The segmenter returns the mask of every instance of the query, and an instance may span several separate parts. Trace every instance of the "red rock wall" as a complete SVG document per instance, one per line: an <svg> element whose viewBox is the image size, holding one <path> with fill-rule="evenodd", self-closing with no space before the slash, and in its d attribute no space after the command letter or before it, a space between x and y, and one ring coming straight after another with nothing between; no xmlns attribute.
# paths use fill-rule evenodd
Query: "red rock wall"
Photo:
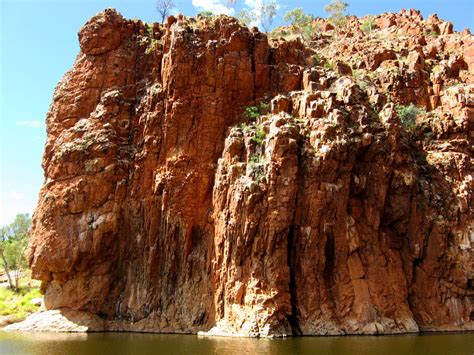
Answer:
<svg viewBox="0 0 474 355"><path fill-rule="evenodd" d="M92 18L79 32L81 50L75 64L58 85L47 118L48 135L43 162L46 178L34 217L30 257L34 277L43 281L46 308L77 310L98 315L118 329L165 332L190 332L205 331L256 336L299 334L384 333L473 328L472 223L471 126L472 86L442 96L451 106L441 104L446 116L425 123L437 137L436 143L427 144L403 131L393 106L387 103L379 115L369 103L373 100L347 77L338 80L330 70L310 68L312 52L298 40L269 42L264 34L240 26L234 18L197 19L170 18L164 27L126 20L110 9ZM274 97L273 113L258 120L266 135L262 143L251 140L257 127L229 128L242 120L243 107ZM414 78L415 85L425 85L425 81ZM460 119L452 117L462 111Z"/></svg>

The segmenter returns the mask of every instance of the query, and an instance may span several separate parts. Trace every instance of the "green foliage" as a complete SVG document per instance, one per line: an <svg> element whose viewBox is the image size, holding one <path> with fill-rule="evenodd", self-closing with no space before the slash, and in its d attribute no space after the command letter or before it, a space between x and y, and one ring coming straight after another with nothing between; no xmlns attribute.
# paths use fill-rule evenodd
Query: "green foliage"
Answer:
<svg viewBox="0 0 474 355"><path fill-rule="evenodd" d="M261 113L264 114L268 113L270 109L270 104L269 104L265 102L260 102L258 106Z"/></svg>
<svg viewBox="0 0 474 355"><path fill-rule="evenodd" d="M289 23L296 28L298 32L302 35L305 41L309 41L313 38L315 33L320 29L312 23L314 18L312 15L306 14L303 12L302 8L297 8L287 12L284 17L284 20Z"/></svg>
<svg viewBox="0 0 474 355"><path fill-rule="evenodd" d="M147 48L145 50L145 54L149 55L150 54L157 50L157 49L159 45L159 41L153 38L152 37L148 46L147 44Z"/></svg>
<svg viewBox="0 0 474 355"><path fill-rule="evenodd" d="M438 32L434 30L430 30L426 29L424 32L425 35L432 36L438 36L439 34Z"/></svg>
<svg viewBox="0 0 474 355"><path fill-rule="evenodd" d="M302 8L296 8L294 9L289 11L285 13L284 18L284 20L292 25L297 26L303 26L312 21L313 20L313 16L304 13Z"/></svg>
<svg viewBox="0 0 474 355"><path fill-rule="evenodd" d="M1 228L0 233L0 266L2 270L7 276L10 284L10 288L14 289L18 289L18 281L22 273L22 271L28 267L27 262L26 249L27 251L29 230L31 227L31 219L28 214L18 214L13 222L9 225Z"/></svg>
<svg viewBox="0 0 474 355"><path fill-rule="evenodd" d="M431 71L436 74L441 74L444 70L444 66L440 64L436 65L431 69Z"/></svg>
<svg viewBox="0 0 474 355"><path fill-rule="evenodd" d="M4 287L0 287L0 315L12 315L16 316L20 318L24 318L30 313L36 312L40 306L31 304L30 301L35 298L38 298L42 296L38 288L33 286L26 285L22 285L17 291Z"/></svg>
<svg viewBox="0 0 474 355"><path fill-rule="evenodd" d="M369 82L368 82L364 80L361 80L357 82L358 86L363 90L366 91L369 87Z"/></svg>
<svg viewBox="0 0 474 355"><path fill-rule="evenodd" d="M320 29L319 27L312 24L312 23L308 23L301 27L301 32L305 41L311 41L315 35Z"/></svg>
<svg viewBox="0 0 474 355"><path fill-rule="evenodd" d="M29 231L31 227L31 219L29 214L17 214L13 222L9 225L3 228L6 234L5 237L10 240L15 240L19 241L28 239Z"/></svg>
<svg viewBox="0 0 474 355"><path fill-rule="evenodd" d="M316 53L317 54L314 54L312 58L313 60L313 64L315 65L319 65L321 62L321 57L320 55Z"/></svg>
<svg viewBox="0 0 474 355"><path fill-rule="evenodd" d="M243 10L236 14L236 18L238 19L240 23L248 27L253 20L253 15L247 10L243 9Z"/></svg>
<svg viewBox="0 0 474 355"><path fill-rule="evenodd" d="M245 122L241 122L243 123L239 123L238 126L241 129L245 132L247 132L250 128L250 126Z"/></svg>
<svg viewBox="0 0 474 355"><path fill-rule="evenodd" d="M359 69L354 69L352 72L352 76L353 76L358 86L363 90L367 90L370 84L370 81L368 81L367 76L368 75L364 75L364 71Z"/></svg>
<svg viewBox="0 0 474 355"><path fill-rule="evenodd" d="M244 117L245 117L251 121L253 121L261 116L261 114L258 106L248 106L244 108Z"/></svg>
<svg viewBox="0 0 474 355"><path fill-rule="evenodd" d="M362 23L361 30L367 33L368 33L372 32L375 28L375 20L373 16L367 16L366 21L365 19Z"/></svg>
<svg viewBox="0 0 474 355"><path fill-rule="evenodd" d="M254 154L249 157L248 164L250 168L252 176L258 181L261 181L265 174L264 166L262 157L258 154Z"/></svg>
<svg viewBox="0 0 474 355"><path fill-rule="evenodd" d="M269 104L265 103L259 103L258 105L254 106L248 106L244 108L244 112L243 114L245 118L252 122L254 121L264 114L268 112L269 108Z"/></svg>
<svg viewBox="0 0 474 355"><path fill-rule="evenodd" d="M8 266L12 270L16 270L20 268L27 268L27 262L25 253L27 245L27 239L23 240L13 240L15 239L5 242L2 247ZM5 272L5 264L3 264L2 268Z"/></svg>
<svg viewBox="0 0 474 355"><path fill-rule="evenodd" d="M361 75L362 77L363 71L360 69L355 69L353 70L352 71L352 75L357 81L360 80Z"/></svg>
<svg viewBox="0 0 474 355"><path fill-rule="evenodd" d="M153 38L154 35L153 30L153 25L151 24L145 23L146 31L146 36L149 37Z"/></svg>
<svg viewBox="0 0 474 355"><path fill-rule="evenodd" d="M333 70L334 68L334 64L329 62L325 62L327 63L324 63L324 67L327 69Z"/></svg>
<svg viewBox="0 0 474 355"><path fill-rule="evenodd" d="M202 12L201 12L197 15L199 16L206 17L210 17L214 16L213 12L211 11L204 11Z"/></svg>
<svg viewBox="0 0 474 355"><path fill-rule="evenodd" d="M261 125L257 125L256 128L254 136L251 139L251 140L259 145L261 145L263 141L265 138L266 134Z"/></svg>
<svg viewBox="0 0 474 355"><path fill-rule="evenodd" d="M324 9L329 14L328 18L331 23L336 26L339 26L343 24L345 20L346 12L348 5L348 4L341 0L332 0L330 4L326 5Z"/></svg>
<svg viewBox="0 0 474 355"><path fill-rule="evenodd" d="M410 131L415 127L416 121L416 117L420 114L424 114L425 110L418 107L412 103L406 106L401 105L397 105L396 109L402 125L406 130Z"/></svg>
<svg viewBox="0 0 474 355"><path fill-rule="evenodd" d="M252 154L249 159L249 164L258 164L262 163L262 159L261 155L257 154Z"/></svg>

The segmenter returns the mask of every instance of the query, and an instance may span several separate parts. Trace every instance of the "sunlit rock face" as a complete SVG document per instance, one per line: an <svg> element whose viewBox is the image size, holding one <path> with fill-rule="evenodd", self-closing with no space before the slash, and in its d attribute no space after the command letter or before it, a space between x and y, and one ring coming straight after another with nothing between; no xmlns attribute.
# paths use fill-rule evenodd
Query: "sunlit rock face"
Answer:
<svg viewBox="0 0 474 355"><path fill-rule="evenodd" d="M86 318L88 330L116 330L254 336L337 334L372 334L474 329L473 216L472 144L474 123L474 59L472 34L453 32L452 25L433 16L424 21L416 10L375 17L375 29L368 34L359 29L364 20L350 17L343 28L334 29L321 19L312 24L319 29L305 44L297 35L270 39L255 29L249 30L230 17L169 18L165 26L126 19L110 8L92 18L78 33L81 50L74 65L57 86L47 118L48 135L43 162L45 180L34 217L30 253L33 276L43 281L46 309L63 310L78 322ZM412 102L425 109L410 123L399 107ZM260 112L251 120L242 115L246 107L260 104Z"/></svg>

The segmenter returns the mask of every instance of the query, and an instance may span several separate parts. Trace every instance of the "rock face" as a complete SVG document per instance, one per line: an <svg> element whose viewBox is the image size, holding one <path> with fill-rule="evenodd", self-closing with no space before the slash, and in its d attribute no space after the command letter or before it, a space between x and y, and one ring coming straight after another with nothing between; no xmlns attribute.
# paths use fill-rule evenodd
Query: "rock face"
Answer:
<svg viewBox="0 0 474 355"><path fill-rule="evenodd" d="M52 311L53 326L70 313L77 322L58 329L117 330L256 336L401 333L423 330L474 330L473 210L472 145L474 123L473 38L469 33L453 32L452 26L433 16L424 22L417 11L377 16L377 29L368 34L358 29L362 19L350 18L346 27L335 29L328 25L305 44L298 36L269 40L265 34L243 27L231 17L186 19L170 17L165 26L126 20L114 10L106 10L91 19L79 32L80 52L73 67L58 84L47 119L48 134L43 163L46 178L34 216L30 257L34 277L42 280L46 308ZM399 106L413 102L427 110L408 123ZM253 118L244 123L243 109L255 105ZM29 319L28 329L44 329L33 321ZM413 34L400 38L397 30Z"/></svg>

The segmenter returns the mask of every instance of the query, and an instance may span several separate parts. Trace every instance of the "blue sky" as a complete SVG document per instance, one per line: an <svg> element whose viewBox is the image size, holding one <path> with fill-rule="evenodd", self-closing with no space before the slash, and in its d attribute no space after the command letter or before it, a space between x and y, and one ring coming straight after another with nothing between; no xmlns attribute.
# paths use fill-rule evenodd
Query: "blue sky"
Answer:
<svg viewBox="0 0 474 355"><path fill-rule="evenodd" d="M17 213L32 213L34 209L43 179L41 160L46 134L44 122L56 83L72 65L79 50L77 39L77 31L90 17L107 7L114 7L128 18L139 18L148 22L157 21L159 16L155 10L155 0L0 0L0 147L0 225L9 224ZM349 12L358 16L386 12L397 12L404 8L419 8L425 17L432 13L437 13L442 18L453 22L456 30L474 27L474 1L470 0L449 1L445 0L351 0L346 0L349 4ZM326 16L323 9L328 0L295 0L290 2L279 0L280 10L275 25L281 24L283 13L291 8L300 7L316 16ZM186 15L195 15L199 10L193 5L200 5L208 9L219 9L220 0L175 0L178 10ZM251 5L257 0L238 0L237 11L245 4Z"/></svg>

